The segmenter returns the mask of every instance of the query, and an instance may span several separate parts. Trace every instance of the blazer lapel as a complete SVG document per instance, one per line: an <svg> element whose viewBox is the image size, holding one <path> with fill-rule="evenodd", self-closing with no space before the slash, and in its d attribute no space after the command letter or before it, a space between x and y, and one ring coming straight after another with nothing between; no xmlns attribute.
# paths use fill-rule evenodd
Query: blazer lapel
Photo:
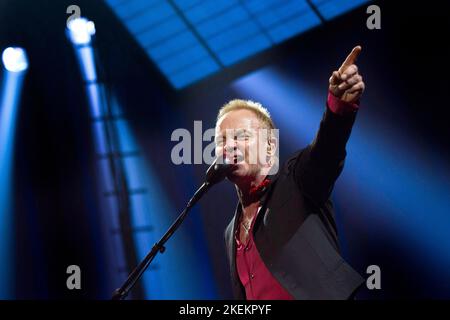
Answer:
<svg viewBox="0 0 450 320"><path fill-rule="evenodd" d="M232 272L235 272L236 268L236 244L235 235L238 224L240 218L241 208L240 202L238 202L237 207L236 207L234 216L230 224L231 225L231 229L229 234L227 246L228 248L228 253L230 258L231 268Z"/></svg>
<svg viewBox="0 0 450 320"><path fill-rule="evenodd" d="M279 172L278 174L272 176L268 176L268 178L271 182L267 189L264 193L260 200L261 206L260 212L257 216L254 226L253 231L253 235L255 235L255 231L258 227L259 224L262 220L268 210L267 209L268 200L270 199L270 195L274 189L274 188L279 176Z"/></svg>

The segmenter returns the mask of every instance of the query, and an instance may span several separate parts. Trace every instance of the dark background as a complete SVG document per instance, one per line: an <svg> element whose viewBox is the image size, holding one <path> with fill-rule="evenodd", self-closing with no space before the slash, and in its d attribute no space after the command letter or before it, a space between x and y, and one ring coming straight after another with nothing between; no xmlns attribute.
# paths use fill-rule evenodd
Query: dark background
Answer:
<svg viewBox="0 0 450 320"><path fill-rule="evenodd" d="M107 298L114 286L105 274L108 265L103 243L98 236L100 224L92 140L87 103L76 59L64 31L67 5L76 4L82 9L82 14L95 22L97 30L95 44L98 56L136 134L147 159L151 159L161 185L175 207L180 210L190 196L194 187L201 183L207 165L175 166L170 160L170 151L174 144L169 138L175 128L193 129L193 120L203 120L203 128L213 127L218 107L238 94L229 83L238 78L268 65L290 78L307 79L310 86L325 98L328 79L354 45L361 44L363 48L358 64L366 82L366 90L361 112L371 111L361 116L383 131L383 124L398 124L398 128L411 143L424 153L431 151L445 164L449 158L448 139L450 131L447 118L449 78L449 10L443 1L427 1L417 5L409 2L376 1L382 11L382 30L368 30L365 26L365 7L360 8L241 63L222 73L181 91L174 91L108 7L101 1L31 1L15 0L0 2L0 49L16 44L27 48L30 64L22 96L16 136L14 183L15 253L15 298L23 299L86 298ZM423 258L416 250L417 244L391 230L389 218L378 224L374 224L346 207L350 200L337 203L338 222L344 242L344 255L358 271L364 274L367 264L378 264L383 270L383 289L375 292L361 292L361 298L379 299L394 298L450 298L449 272L436 272L429 266L435 262ZM204 198L199 210L219 299L231 297L227 264L222 240L223 230L231 217L237 200L231 185L223 184ZM83 270L83 290L70 292L66 287L66 266L77 263ZM185 171L192 172L193 179L180 184L178 178ZM297 147L284 142L285 148L281 150L282 158ZM447 258L450 253L445 250L434 255ZM443 220L450 228L450 220L444 216ZM443 179L448 179L448 172L442 172ZM417 196L428 197L425 192Z"/></svg>

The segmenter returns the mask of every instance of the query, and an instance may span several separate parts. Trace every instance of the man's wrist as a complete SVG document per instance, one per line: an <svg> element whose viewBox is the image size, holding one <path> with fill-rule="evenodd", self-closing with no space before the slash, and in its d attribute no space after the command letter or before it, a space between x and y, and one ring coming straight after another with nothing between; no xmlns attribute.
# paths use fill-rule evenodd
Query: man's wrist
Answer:
<svg viewBox="0 0 450 320"><path fill-rule="evenodd" d="M332 91L328 91L327 105L330 110L331 111L336 114L342 115L354 113L359 109L359 101L351 103L349 102L343 101L337 97L333 95Z"/></svg>

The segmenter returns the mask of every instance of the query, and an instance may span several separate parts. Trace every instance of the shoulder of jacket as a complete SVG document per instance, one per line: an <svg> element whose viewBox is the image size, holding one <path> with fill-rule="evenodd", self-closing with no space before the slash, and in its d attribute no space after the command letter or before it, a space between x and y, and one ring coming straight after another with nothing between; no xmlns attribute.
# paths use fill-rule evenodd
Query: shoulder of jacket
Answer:
<svg viewBox="0 0 450 320"><path fill-rule="evenodd" d="M305 147L299 150L298 150L291 155L284 164L282 168L284 168L282 170L286 173L288 173L292 171L294 166L300 160L302 156L305 152L306 151L310 149L310 145L309 145Z"/></svg>

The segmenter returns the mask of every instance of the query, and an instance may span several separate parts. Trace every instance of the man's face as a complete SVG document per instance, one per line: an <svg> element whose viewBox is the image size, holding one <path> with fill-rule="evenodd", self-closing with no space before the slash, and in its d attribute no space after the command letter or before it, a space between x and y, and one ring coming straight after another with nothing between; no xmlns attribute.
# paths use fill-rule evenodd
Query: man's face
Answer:
<svg viewBox="0 0 450 320"><path fill-rule="evenodd" d="M229 162L235 164L234 168L228 178L231 181L235 183L246 180L253 180L267 164L267 130L257 117L252 111L244 109L229 111L217 122L215 130L216 154L217 157L223 156Z"/></svg>

